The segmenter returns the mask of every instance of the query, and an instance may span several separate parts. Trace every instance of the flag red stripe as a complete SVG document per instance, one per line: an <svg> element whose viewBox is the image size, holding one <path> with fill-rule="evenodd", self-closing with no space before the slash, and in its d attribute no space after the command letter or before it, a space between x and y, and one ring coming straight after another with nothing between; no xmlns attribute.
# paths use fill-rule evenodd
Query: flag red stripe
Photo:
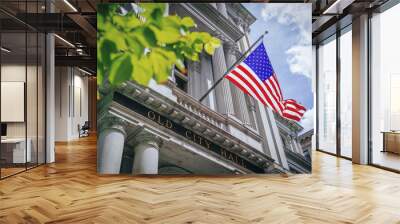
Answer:
<svg viewBox="0 0 400 224"><path fill-rule="evenodd" d="M252 74L251 72L250 72L245 68L241 65L238 65L237 67L246 74L249 78L253 80L264 95L267 100L270 104L274 110L281 114L284 108L283 107L280 102L273 96L273 99L269 96L268 95L262 86L258 82ZM264 85L270 93L271 92L269 88L265 83ZM272 101L273 100L274 100L276 104L277 104L279 108L276 108L276 107ZM271 95L273 95L272 93Z"/></svg>
<svg viewBox="0 0 400 224"><path fill-rule="evenodd" d="M244 83L236 76L231 73L226 76L229 80L232 80L233 84L238 86L241 89L247 94L253 97L254 98L258 99L258 98L249 87L248 85ZM264 101L259 101L264 105L265 105Z"/></svg>
<svg viewBox="0 0 400 224"><path fill-rule="evenodd" d="M275 75L273 75L270 79L272 80L270 81L271 85L274 89L277 94L278 94L277 96L279 100L282 100L282 95L280 90L278 86L276 86L277 81L275 79Z"/></svg>
<svg viewBox="0 0 400 224"><path fill-rule="evenodd" d="M279 94L276 92L272 83L272 77L268 79L263 82L263 83L266 87L268 92L273 96L276 102L280 102L281 108L283 108Z"/></svg>
<svg viewBox="0 0 400 224"><path fill-rule="evenodd" d="M300 115L303 115L304 113L303 111L303 113L298 111L298 110L288 107L284 109L286 110L284 111L291 111Z"/></svg>
<svg viewBox="0 0 400 224"><path fill-rule="evenodd" d="M260 102L261 102L265 105L266 103L252 85L243 77L242 76L241 74L234 70L232 70L231 73L241 80L244 83L248 86L257 97Z"/></svg>
<svg viewBox="0 0 400 224"><path fill-rule="evenodd" d="M289 105L290 105L294 107L299 110L305 110L307 109L303 106L299 104L294 101L295 102L287 102L283 103L286 105L284 106Z"/></svg>
<svg viewBox="0 0 400 224"><path fill-rule="evenodd" d="M300 118L292 115L290 114L288 114L284 112L283 115L283 117L291 119L297 121L297 122L300 121Z"/></svg>
<svg viewBox="0 0 400 224"><path fill-rule="evenodd" d="M246 80L246 83L242 84L245 85L250 85L253 87L252 92L253 92L257 93L258 97L254 96L253 97L262 99L262 102L264 105L268 103L268 98L265 98L265 97L258 85L246 74L239 69L235 69L234 71L234 75L235 77L240 76L240 78L242 78ZM233 74L232 71L231 74ZM242 82L241 79L240 82Z"/></svg>
<svg viewBox="0 0 400 224"><path fill-rule="evenodd" d="M289 108L293 109L297 111L306 111L303 109L298 107L298 106L291 104L285 104L285 109Z"/></svg>
<svg viewBox="0 0 400 224"><path fill-rule="evenodd" d="M276 74L273 74L274 77L277 85L280 93L282 93L281 90L281 88L278 80ZM282 97L283 97L283 96L282 95Z"/></svg>
<svg viewBox="0 0 400 224"><path fill-rule="evenodd" d="M245 93L245 94L250 95L246 89L239 83L234 79L232 77L228 76L226 78L228 79L240 89Z"/></svg>

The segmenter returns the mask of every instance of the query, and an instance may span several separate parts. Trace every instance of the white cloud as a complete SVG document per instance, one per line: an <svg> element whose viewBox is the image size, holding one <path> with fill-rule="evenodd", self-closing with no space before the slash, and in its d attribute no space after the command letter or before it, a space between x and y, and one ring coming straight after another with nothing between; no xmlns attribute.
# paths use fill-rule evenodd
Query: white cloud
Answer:
<svg viewBox="0 0 400 224"><path fill-rule="evenodd" d="M302 75L311 78L312 59L311 40L311 4L274 4L265 4L265 5L261 12L262 17L266 22L273 21L285 26L291 26L293 32L296 37L296 44L288 49L286 52L287 56L287 62L292 73Z"/></svg>
<svg viewBox="0 0 400 224"><path fill-rule="evenodd" d="M262 9L261 14L264 20L268 22L270 20L275 20L279 23L283 25L294 25L297 27L301 27L305 29L311 26L311 9L310 11L311 4L298 4L275 3L271 4L265 4L264 8Z"/></svg>
<svg viewBox="0 0 400 224"><path fill-rule="evenodd" d="M286 53L288 55L287 60L291 72L295 74L298 74L303 75L311 79L312 69L312 50L310 46L304 45L295 45L287 50Z"/></svg>
<svg viewBox="0 0 400 224"><path fill-rule="evenodd" d="M301 121L300 120L300 125L304 128L303 131L304 132L305 132L314 128L314 108L310 108L312 109L307 110L304 115Z"/></svg>

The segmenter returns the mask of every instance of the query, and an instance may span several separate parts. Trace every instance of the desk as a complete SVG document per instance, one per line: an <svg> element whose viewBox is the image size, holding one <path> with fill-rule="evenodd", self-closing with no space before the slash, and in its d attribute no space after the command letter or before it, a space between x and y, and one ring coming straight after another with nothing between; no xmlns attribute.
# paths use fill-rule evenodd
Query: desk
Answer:
<svg viewBox="0 0 400 224"><path fill-rule="evenodd" d="M20 163L31 162L31 147L32 143L30 138L29 137L25 143L25 138L4 138L6 139L1 139L1 144L2 156L6 161L6 163ZM28 143L25 152L25 146L26 142ZM27 159L26 161L24 160Z"/></svg>
<svg viewBox="0 0 400 224"><path fill-rule="evenodd" d="M383 134L383 152L390 152L398 154L400 154L400 131L395 132L391 132L382 132Z"/></svg>

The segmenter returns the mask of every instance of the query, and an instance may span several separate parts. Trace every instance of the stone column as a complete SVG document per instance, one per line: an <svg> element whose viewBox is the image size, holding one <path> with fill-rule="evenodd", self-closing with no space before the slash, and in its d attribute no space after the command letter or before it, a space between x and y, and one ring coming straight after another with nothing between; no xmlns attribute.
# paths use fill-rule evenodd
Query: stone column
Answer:
<svg viewBox="0 0 400 224"><path fill-rule="evenodd" d="M243 54L246 50L247 51L250 46L248 42L247 41L247 36L249 35L248 30L248 28L245 22L240 18L233 18L235 23L236 23L239 28L244 34L244 36L238 41L237 46L240 48L241 52L239 53ZM244 93L244 97L246 102L247 108L247 112L249 119L249 123L251 127L257 130L258 129L256 119L257 115L256 117L255 105L256 103L254 98L245 94Z"/></svg>
<svg viewBox="0 0 400 224"><path fill-rule="evenodd" d="M188 73L188 91L189 95L190 95L196 99L200 98L204 92L205 91L201 91L205 88L202 86L206 84L200 70L200 62L194 61L196 62L190 62L187 69L189 70Z"/></svg>
<svg viewBox="0 0 400 224"><path fill-rule="evenodd" d="M368 164L368 104L368 38L368 14L364 14L353 19L352 38L352 159L353 163L362 164Z"/></svg>
<svg viewBox="0 0 400 224"><path fill-rule="evenodd" d="M135 138L134 149L135 153L133 165L132 174L136 175L141 174L158 174L159 151L162 145L162 141L159 137L146 133L139 133Z"/></svg>
<svg viewBox="0 0 400 224"><path fill-rule="evenodd" d="M98 149L97 162L98 172L102 174L120 174L120 169L123 151L124 146L125 142L126 134L125 128L126 124L123 120L112 116L110 116L101 121L102 122L98 139Z"/></svg>
<svg viewBox="0 0 400 224"><path fill-rule="evenodd" d="M294 142L297 147L300 154L304 156L304 152L302 147L301 144L300 144L298 139L295 139Z"/></svg>
<svg viewBox="0 0 400 224"><path fill-rule="evenodd" d="M234 106L235 115L246 125L250 125L250 119L248 111L248 107L246 103L245 95L246 94L242 91L232 83L230 83L230 87L232 94ZM233 42L227 42L224 46L226 63L228 68L234 64L237 60L237 53L239 53L235 43Z"/></svg>
<svg viewBox="0 0 400 224"><path fill-rule="evenodd" d="M293 152L300 153L295 141L295 140L293 136L289 136L289 142L291 145L291 149L292 147Z"/></svg>
<svg viewBox="0 0 400 224"><path fill-rule="evenodd" d="M56 133L55 124L55 78L55 42L54 33L47 33L45 39L46 37L46 74L46 108L46 159L45 163L50 163L55 162L55 131ZM49 13L54 12L54 6L50 1L46 1L46 12Z"/></svg>
<svg viewBox="0 0 400 224"><path fill-rule="evenodd" d="M211 87L214 82L213 72L212 67L212 57L207 54L204 53L200 54L200 73L202 80L200 84L201 88L201 95L202 95ZM215 111L218 109L216 109L215 96L215 89L208 94L208 95L203 101L202 103L207 106L211 109Z"/></svg>
<svg viewBox="0 0 400 224"><path fill-rule="evenodd" d="M290 136L286 136L285 140L286 144L285 144L288 148L290 151L295 152L296 152L293 146L291 141L291 137Z"/></svg>
<svg viewBox="0 0 400 224"><path fill-rule="evenodd" d="M217 111L223 114L229 114L234 115L234 111L233 107L232 96L229 85L229 80L228 80L224 78L218 85L215 89L216 90L217 106ZM216 49L213 56L212 57L212 61L214 77L215 77L214 82L218 80L224 75L227 70L227 69L223 47L224 46L220 46L220 47ZM219 37L217 38L222 39L220 35Z"/></svg>
<svg viewBox="0 0 400 224"><path fill-rule="evenodd" d="M257 103L253 97L246 95L245 96L246 102L248 106L248 111L250 122L251 127L255 129L255 130L259 130L259 126L256 121L257 117L256 105Z"/></svg>
<svg viewBox="0 0 400 224"><path fill-rule="evenodd" d="M248 26L243 19L239 18L234 18L234 20L240 30L241 31L245 34L244 35L239 41L239 44L241 49L243 52L247 50L250 46L250 43L248 41L249 31L250 31Z"/></svg>

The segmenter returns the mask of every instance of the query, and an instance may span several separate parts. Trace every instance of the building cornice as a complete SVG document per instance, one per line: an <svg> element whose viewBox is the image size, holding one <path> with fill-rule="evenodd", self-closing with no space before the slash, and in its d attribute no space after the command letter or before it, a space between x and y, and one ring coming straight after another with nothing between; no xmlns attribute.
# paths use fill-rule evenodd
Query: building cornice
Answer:
<svg viewBox="0 0 400 224"><path fill-rule="evenodd" d="M256 140L261 142L262 137L252 128L238 121L237 118L230 116L221 114L200 103L195 99L175 86L171 86L174 95L177 96L177 102L186 107L190 109L195 109L194 113L195 112L203 116L207 116L205 120L209 120L213 123L222 128L226 130L227 124L231 125Z"/></svg>
<svg viewBox="0 0 400 224"><path fill-rule="evenodd" d="M298 169L303 173L311 172L312 167L311 165L311 161L306 160L303 156L297 153L293 152L288 149L284 149L285 153L289 162L290 163Z"/></svg>
<svg viewBox="0 0 400 224"><path fill-rule="evenodd" d="M286 119L282 117L276 113L274 111L274 116L277 122L278 126L282 128L282 129L288 129L292 132L296 133L296 135L304 129L299 123L291 120ZM288 130L284 130L286 131Z"/></svg>
<svg viewBox="0 0 400 224"><path fill-rule="evenodd" d="M201 116L193 111L195 108L190 109L183 106L177 102L175 102L150 89L146 89L138 85L131 82L126 82L117 91L130 98L155 111L168 117L175 122L180 124L196 132L208 137L214 142L229 150L233 153L239 155L248 161L263 167L270 169L272 167L285 173L284 169L274 162L274 159L252 147L246 143L241 141L227 132L224 124L219 121L211 121L206 119L205 115ZM225 117L221 115L221 119Z"/></svg>
<svg viewBox="0 0 400 224"><path fill-rule="evenodd" d="M302 134L298 137L300 141L307 138L311 138L312 137L314 133L314 129L312 129Z"/></svg>
<svg viewBox="0 0 400 224"><path fill-rule="evenodd" d="M239 3L226 3L228 12L228 14L233 15L235 15L236 18L240 18L241 21L247 26L249 26L254 23L257 19L243 4Z"/></svg>
<svg viewBox="0 0 400 224"><path fill-rule="evenodd" d="M198 25L203 24L203 27L207 28L209 32L221 39L225 42L228 41L232 41L237 42L244 34L234 23L227 18L222 15L219 11L210 4L200 3L180 3L179 6L185 11L183 13L191 17L195 20Z"/></svg>

